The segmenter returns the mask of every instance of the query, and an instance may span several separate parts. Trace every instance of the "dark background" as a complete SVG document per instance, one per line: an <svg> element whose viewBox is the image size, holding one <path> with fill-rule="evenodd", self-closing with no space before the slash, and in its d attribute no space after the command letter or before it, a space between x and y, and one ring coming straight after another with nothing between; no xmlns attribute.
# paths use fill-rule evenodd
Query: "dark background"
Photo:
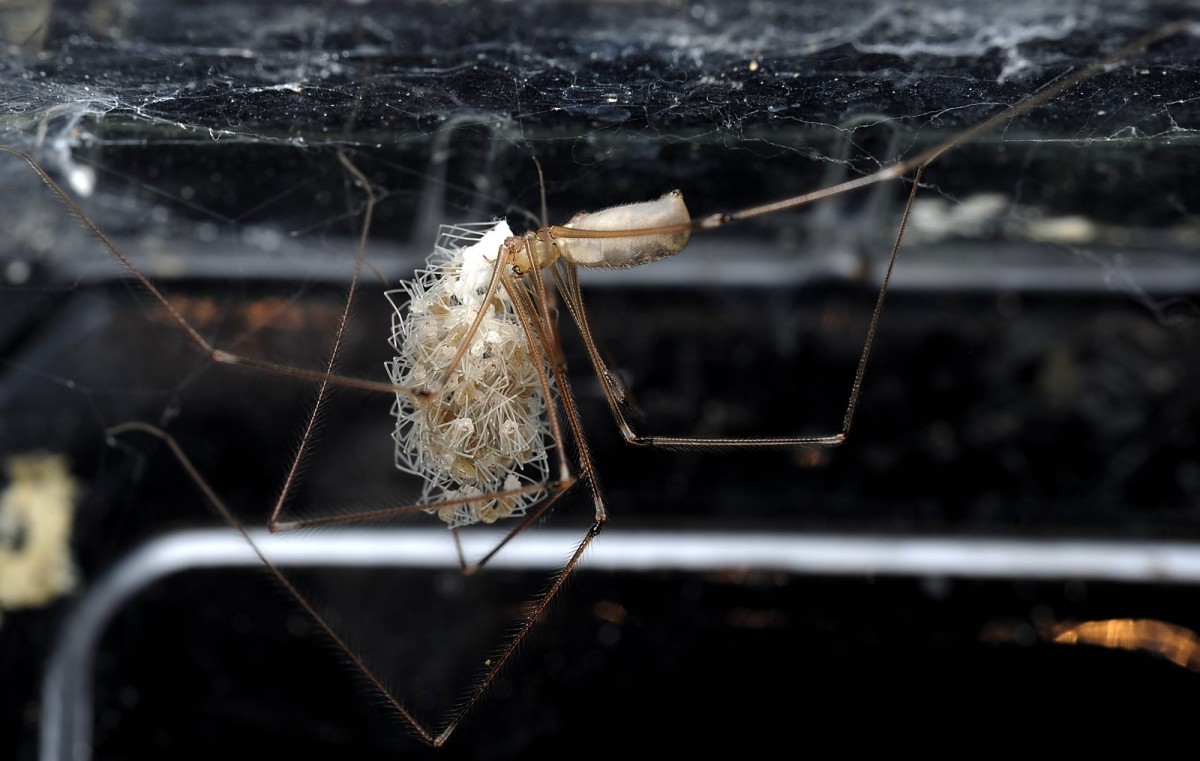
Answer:
<svg viewBox="0 0 1200 761"><path fill-rule="evenodd" d="M393 284L426 256L438 224L508 215L517 227L539 208L536 157L543 170L551 220L680 188L696 215L774 200L852 177L930 146L1185 11L1169 4L1041 3L804 6L521 2L361 5L70 3L5 12L3 143L30 150L208 338L232 351L319 368L344 294L364 200L335 157L342 150L381 193L367 258ZM1195 37L1164 41L932 166L900 262L851 442L835 452L705 454L634 451L620 442L572 329L563 330L572 380L612 512L612 542L621 528L1148 540L1194 539L1199 513L1195 140L1200 117ZM1196 629L1195 590L1187 586L1050 581L806 577L715 568L708 574L580 574L443 755L485 757L629 747L644 732L673 747L840 737L840 725L954 712L981 723L1054 712L1080 694L1107 712L1133 699L1197 690L1194 675L1151 655L1055 647L1038 639L1038 627L1066 619L1153 617ZM26 167L9 157L0 166L7 275L0 314L0 446L7 452L63 452L83 486L74 548L85 586L146 539L180 528L221 525L168 453L148 436L107 443L102 429L132 419L166 427L242 517L257 526L274 500L312 401L309 385L208 365ZM699 237L676 259L637 270L583 274L594 323L646 413L646 432L712 435L828 433L837 429L905 189L898 183ZM260 572L185 572L145 592L113 623L97 665L95 758L198 757L256 747L294 756L414 753L419 747ZM548 574L494 571L462 585L454 572L296 573L420 713L435 722ZM330 409L295 505L312 512L412 491L391 469L389 399L341 392ZM0 634L0 734L4 755L35 756L41 665L74 600L46 610L6 614ZM382 379L388 310L374 275L366 277L342 370ZM582 492L564 501L551 525L584 527L592 508ZM93 171L97 186L66 182Z"/></svg>

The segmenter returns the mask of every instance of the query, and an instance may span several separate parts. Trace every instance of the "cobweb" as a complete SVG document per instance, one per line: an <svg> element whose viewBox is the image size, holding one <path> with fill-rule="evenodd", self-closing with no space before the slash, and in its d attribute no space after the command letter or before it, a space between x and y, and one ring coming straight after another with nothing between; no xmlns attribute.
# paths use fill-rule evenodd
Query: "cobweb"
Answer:
<svg viewBox="0 0 1200 761"><path fill-rule="evenodd" d="M306 367L322 367L342 302L366 200L336 159L341 152L368 175L380 198L367 247L368 271L340 370L381 380L389 354L386 291L423 264L440 225L508 217L515 229L540 224L540 167L551 221L681 188L693 215L735 210L859 176L927 148L1185 12L1187 3L772 3L562 3L533 1L507 3L32 3L0 10L0 143L30 152L211 341L231 350ZM1200 69L1196 34L1170 39L944 158L930 169L911 221L879 352L867 377L859 449L831 456L646 457L622 448L564 315L564 342L589 433L618 519L678 525L1008 531L1025 526L1195 533L1200 475L1190 431L1200 422L1196 353ZM143 441L112 446L103 429L133 419L170 429L238 512L257 524L274 498L312 402L308 386L209 367L107 253L16 157L0 156L0 451L65 453L85 483L79 526L85 578L149 533L213 520L170 463ZM880 268L897 225L906 187L897 183L702 236L677 258L631 271L583 273L598 328L655 432L711 435L827 432L838 424ZM395 479L389 441L389 401L340 394L295 500L300 513L370 503L420 488Z"/></svg>
<svg viewBox="0 0 1200 761"><path fill-rule="evenodd" d="M631 25L624 5L499 4L475 10L458 3L421 5L420 11L352 4L306 6L149 3L51 12L37 4L5 14L4 116L0 142L31 152L138 265L170 287L227 281L221 295L188 293L212 337L249 342L267 316L246 306L264 286L294 326L302 296L344 284L364 201L335 160L340 150L360 164L381 194L367 258L390 284L409 276L429 252L438 225L509 216L518 227L538 223L540 161L552 223L582 210L649 198L678 186L695 214L729 210L795 194L864 173L933 144L1173 17L1169 6L1011 3L984 15L963 4L841 4L831 10L758 2L749 14L721 3L645 6ZM897 273L898 287L924 290L992 288L1124 292L1165 321L1188 318L1191 308L1172 299L1196 281L1189 250L1196 237L1193 143L1199 122L1192 36L1184 35L1144 53L947 158L930 172L907 235L916 249ZM50 383L78 401L57 425L40 429L35 419L6 427L5 448L57 447L56 438L136 411L105 408L104 397L130 380L80 371L113 369L101 352L49 365L34 335L55 325L37 321L86 286L108 287L126 275L21 163L11 156L1 165L4 274L15 297L1 322L11 383L4 397L10 410L25 389ZM628 272L587 274L594 288L719 289L854 279L885 254L897 222L902 188L892 185L695 240L686 257ZM134 395L164 397L151 419L166 420L178 411L177 390L201 369L185 349L174 377L153 378L150 366ZM313 339L313 351L286 359L316 363L328 340ZM1052 254L1021 242L1058 246ZM982 240L987 246L936 245Z"/></svg>

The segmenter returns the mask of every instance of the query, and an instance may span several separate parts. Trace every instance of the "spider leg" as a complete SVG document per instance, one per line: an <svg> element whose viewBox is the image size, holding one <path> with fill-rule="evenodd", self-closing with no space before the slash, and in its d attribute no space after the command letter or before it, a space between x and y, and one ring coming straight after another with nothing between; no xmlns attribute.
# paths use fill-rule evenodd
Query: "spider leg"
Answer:
<svg viewBox="0 0 1200 761"><path fill-rule="evenodd" d="M555 381L565 420L577 447L581 479L588 484L595 512L594 521L570 557L554 577L546 591L531 603L528 613L513 636L487 664L485 673L431 743L436 747L442 746L495 680L499 672L522 643L573 573L587 549L608 523L608 517L603 498L598 485L595 468L585 440L577 408L565 374L565 367L561 361L547 361L547 357L560 355L557 345L546 346L555 334L551 325L543 325L535 317L539 312L533 296L505 272L504 282L530 342L531 352L536 353L544 387L548 387L550 381L543 373L548 364ZM514 536L536 520L536 516L510 533L476 565L481 566ZM557 442L562 443L561 432L557 432L560 425L551 403L547 407ZM536 298L542 298L546 292L536 279L538 292Z"/></svg>
<svg viewBox="0 0 1200 761"><path fill-rule="evenodd" d="M409 710L384 684L365 662L336 631L283 571L280 567L270 560L254 541L243 525L210 485L174 438L158 427L141 422L131 422L117 425L107 430L105 434L111 438L129 432L142 432L153 436L164 442L188 477L229 526L239 533L251 548L271 575L324 635L347 657L354 667L383 698L395 713L426 743L435 744L435 734Z"/></svg>
<svg viewBox="0 0 1200 761"><path fill-rule="evenodd" d="M684 224L625 231L599 231L560 226L548 228L549 238L606 238L672 234L690 230L709 229L806 205L847 192L913 173L912 185L890 254L851 387L840 430L832 434L809 436L723 438L647 435L638 433L630 423L631 411L623 385L603 357L588 320L579 285L576 265L566 262L556 269L556 280L568 309L578 328L617 426L628 443L640 446L677 450L818 447L839 446L849 436L891 278L914 201L926 169L941 156L1095 76L1153 44L1190 29L1191 24L1181 21L1160 27L1099 60L1066 76L914 157L888 166L874 173L797 196L728 213L710 215Z"/></svg>

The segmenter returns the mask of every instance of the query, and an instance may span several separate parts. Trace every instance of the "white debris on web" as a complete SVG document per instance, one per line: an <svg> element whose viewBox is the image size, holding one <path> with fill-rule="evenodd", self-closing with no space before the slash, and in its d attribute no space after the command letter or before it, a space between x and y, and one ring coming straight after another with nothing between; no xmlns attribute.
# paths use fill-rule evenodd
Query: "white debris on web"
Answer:
<svg viewBox="0 0 1200 761"><path fill-rule="evenodd" d="M548 482L549 425L537 368L510 297L501 286L489 304L483 303L501 245L512 233L505 221L441 227L434 252L413 279L387 295L394 309L390 342L397 355L386 365L393 384L415 389L436 383L454 357L481 307L487 311L469 349L440 393L417 401L401 393L393 407L396 468L424 478L421 500L451 528L519 516L546 496L544 487L527 493L436 507L445 501L505 492Z"/></svg>
<svg viewBox="0 0 1200 761"><path fill-rule="evenodd" d="M4 469L9 483L0 494L0 610L43 606L74 588L77 576L70 554L70 539L78 488L62 456L44 453L13 456L4 461Z"/></svg>

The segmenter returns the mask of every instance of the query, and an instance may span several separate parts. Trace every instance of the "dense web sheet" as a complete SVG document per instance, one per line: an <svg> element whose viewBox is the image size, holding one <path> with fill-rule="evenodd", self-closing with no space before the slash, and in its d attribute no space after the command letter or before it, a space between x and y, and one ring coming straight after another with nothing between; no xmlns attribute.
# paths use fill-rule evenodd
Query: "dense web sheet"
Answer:
<svg viewBox="0 0 1200 761"><path fill-rule="evenodd" d="M693 206L710 199L716 209L784 195L843 172L847 139L867 143L894 127L896 141L874 155L877 162L902 155L1027 94L1171 16L1168 6L1012 3L983 15L959 4L888 5L847 3L830 10L761 3L750 15L718 3L686 7L648 4L630 26L623 5L502 4L472 12L455 3L422 5L418 14L399 8L333 4L295 9L270 3L236 5L149 3L115 6L111 15L56 12L34 34L14 24L7 35L17 54L7 59L5 142L31 148L81 196L91 193L97 169L116 161L102 147L185 145L212 152L238 144L283 156L287 147L321 156L328 144L380 150L411 178L387 189L420 197L421 217L405 219L398 235L431 238L437 213L482 213L479 207L534 206L522 160L531 153L545 161L554 211L596 208L667 176L688 187ZM1194 139L1196 126L1190 40L1185 38L1123 66L989 140L1119 144L1128 149ZM1104 188L1108 208L1122 208L1120 182ZM213 209L201 186L186 200L199 209ZM237 180L269 190L270 174ZM595 165L622 163L615 182ZM950 171L967 177L977 168L965 161ZM765 161L779 170L766 176Z"/></svg>
<svg viewBox="0 0 1200 761"><path fill-rule="evenodd" d="M540 162L551 221L680 189L697 216L777 199L867 173L929 147L1188 10L1187 3L770 3L558 3L36 3L0 11L0 143L31 152L206 337L226 349L310 368L322 366L345 291L365 199L336 159L340 150L370 177L380 200L367 249L368 270L340 370L385 380L391 308L381 294L422 267L442 225L507 217L515 230L538 224ZM938 161L916 203L852 447L832 454L650 455L621 446L565 313L560 317L569 368L618 526L1007 536L1196 537L1200 505L1198 319L1200 37L1184 33ZM1194 599L1149 588L1114 594L1076 586L954 586L945 580L846 586L721 571L698 578L580 578L537 641L465 729L462 754L486 747L505 757L594 735L598 715L616 747L651 714L671 733L676 711L694 725L792 729L797 683L811 696L872 692L899 706L913 680L950 686L953 695L1006 678L1085 678L1023 648L989 661L980 630L1029 638L1031 617L1154 615L1196 628ZM106 441L105 427L139 419L168 428L245 521L262 525L312 403L308 385L211 367L20 160L0 155L0 446L6 454L42 450L66 455L82 484L75 552L83 588L148 535L217 521L152 441ZM582 276L597 329L655 432L718 435L824 433L836 427L906 187L898 183L694 238L682 255L647 267ZM264 667L266 645L238 640L215 652L230 628L290 643L304 626L285 603L265 614L259 586L186 577L117 625L97 690L97 756L140 756L157 741L184 756L267 734L280 756L321 743L367 755L408 747L403 731L369 724L372 702L321 645ZM438 716L547 574L482 574L470 584L453 572L392 582L305 580L319 602L344 604L343 623L418 710ZM292 506L302 516L420 497L422 485L393 468L391 398L338 394ZM19 708L0 701L0 733L33 757L37 658L57 631L51 618L0 631L0 681L21 684ZM587 522L587 504L566 498L554 527ZM779 674L748 701L745 674ZM177 656L148 657L184 629ZM428 668L428 683L408 681L413 663Z"/></svg>

